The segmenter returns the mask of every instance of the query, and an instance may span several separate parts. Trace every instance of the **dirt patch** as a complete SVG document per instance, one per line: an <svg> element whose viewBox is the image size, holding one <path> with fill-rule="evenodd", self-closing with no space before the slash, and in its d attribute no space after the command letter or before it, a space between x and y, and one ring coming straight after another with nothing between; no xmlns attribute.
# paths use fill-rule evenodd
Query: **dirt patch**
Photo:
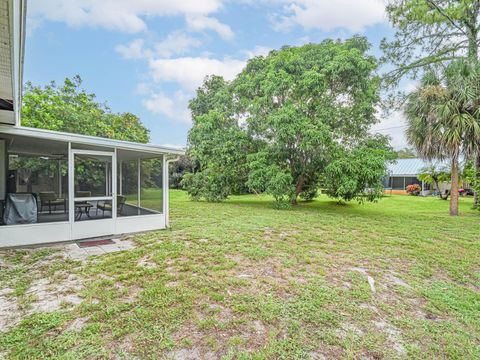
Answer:
<svg viewBox="0 0 480 360"><path fill-rule="evenodd" d="M135 303L137 299L139 294L143 289L143 288L135 286L131 287L128 287L121 284L115 284L116 287L119 292L122 293L122 301L129 304Z"/></svg>
<svg viewBox="0 0 480 360"><path fill-rule="evenodd" d="M376 293L375 281L373 277L369 275L366 269L362 267L353 267L349 270L358 272L366 276L367 278L368 283L372 292L372 293Z"/></svg>
<svg viewBox="0 0 480 360"><path fill-rule="evenodd" d="M137 262L137 266L146 268L151 269L156 268L157 266L157 264L148 257L143 257Z"/></svg>
<svg viewBox="0 0 480 360"><path fill-rule="evenodd" d="M0 291L0 331L7 331L18 324L24 317L36 312L48 312L55 311L66 305L79 305L84 300L78 294L83 288L82 281L74 275L69 275L58 273L54 279L42 278L33 280L30 286L21 299L12 296L13 289L5 288ZM35 276L40 276L37 272Z"/></svg>
<svg viewBox="0 0 480 360"><path fill-rule="evenodd" d="M268 340L268 328L262 321L258 320L247 321L240 315L224 304L212 303L206 303L195 306L198 310L194 316L192 321L184 325L171 335L175 344L183 344L188 343L188 346L179 349L167 354L167 358L178 359L219 359L226 355L232 350L230 342L231 338L237 343L237 351L244 350L250 352L263 348Z"/></svg>
<svg viewBox="0 0 480 360"><path fill-rule="evenodd" d="M80 331L84 326L89 319L89 317L80 317L82 318L77 318L72 321L66 329L68 331Z"/></svg>
<svg viewBox="0 0 480 360"><path fill-rule="evenodd" d="M376 327L387 335L387 338L392 345L393 349L400 355L405 355L406 351L401 339L400 331L394 327L391 323L384 319L375 322Z"/></svg>
<svg viewBox="0 0 480 360"><path fill-rule="evenodd" d="M333 346L326 346L316 350L310 352L309 355L312 360L319 360L338 359L342 357L344 352L344 351L341 347Z"/></svg>
<svg viewBox="0 0 480 360"><path fill-rule="evenodd" d="M217 359L217 356L212 352L202 352L200 349L193 347L192 348L184 349L177 350L170 353L167 358L175 360L197 360L201 359L206 360L213 360Z"/></svg>
<svg viewBox="0 0 480 360"><path fill-rule="evenodd" d="M348 333L352 333L359 337L361 337L365 335L364 331L355 325L354 324L346 323L342 323L340 327L337 332L338 334L341 338L346 338L348 334Z"/></svg>
<svg viewBox="0 0 480 360"><path fill-rule="evenodd" d="M412 287L407 283L406 282L395 275L391 273L387 273L384 277L387 283L390 283L396 286L405 287L403 288L411 289Z"/></svg>
<svg viewBox="0 0 480 360"><path fill-rule="evenodd" d="M178 281L171 281L166 283L165 282L165 287L170 288L176 287L181 283Z"/></svg>
<svg viewBox="0 0 480 360"><path fill-rule="evenodd" d="M291 286L292 283L299 283L304 284L308 282L309 273L300 272L295 269L285 267L282 259L273 257L259 261L252 260L237 254L231 254L226 256L230 260L234 261L237 265L229 271L231 276L244 281L245 285L251 288L256 292L260 290L268 293L275 292L276 295L285 298L291 298L293 289ZM230 289L234 294L236 289ZM311 274L312 277L317 274Z"/></svg>
<svg viewBox="0 0 480 360"><path fill-rule="evenodd" d="M11 295L13 289L6 288L0 291L0 332L8 331L11 327L15 326L21 319L21 314L17 303L17 299Z"/></svg>
<svg viewBox="0 0 480 360"><path fill-rule="evenodd" d="M282 230L270 228L265 228L263 232L263 234L262 238L265 240L275 240L277 239L283 241L290 238L298 236L301 232L302 231L296 229Z"/></svg>
<svg viewBox="0 0 480 360"><path fill-rule="evenodd" d="M27 295L31 296L35 299L31 304L31 308L29 312L42 311L48 312L58 310L63 303L78 305L84 300L76 294L83 289L83 284L76 276L71 275L62 281L53 283L48 279L40 279L34 282L27 292Z"/></svg>

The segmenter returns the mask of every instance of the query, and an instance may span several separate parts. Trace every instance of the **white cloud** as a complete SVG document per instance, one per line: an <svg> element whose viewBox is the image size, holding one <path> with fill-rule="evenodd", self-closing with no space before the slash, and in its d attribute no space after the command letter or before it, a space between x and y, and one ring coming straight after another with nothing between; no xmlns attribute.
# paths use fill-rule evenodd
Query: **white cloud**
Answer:
<svg viewBox="0 0 480 360"><path fill-rule="evenodd" d="M190 123L190 112L188 109L188 102L191 97L181 91L176 91L173 97L170 97L161 92L153 94L147 99L143 101L144 106L150 111L155 114L161 114L173 120L177 121L181 123Z"/></svg>
<svg viewBox="0 0 480 360"><path fill-rule="evenodd" d="M171 33L163 40L154 44L152 48L146 48L144 39L136 39L126 44L120 44L115 47L115 51L121 55L125 59L150 59L158 57L161 58L168 58L175 54L181 54L189 52L192 47L197 47L201 45L201 41L200 40L187 35L181 31L175 31Z"/></svg>
<svg viewBox="0 0 480 360"><path fill-rule="evenodd" d="M197 47L201 45L201 41L186 34L180 31L176 31L169 34L163 41L157 42L154 46L156 54L160 57L165 58L170 57L175 54L181 54L186 53L193 47Z"/></svg>
<svg viewBox="0 0 480 360"><path fill-rule="evenodd" d="M151 56L151 51L147 49L144 49L144 39L136 39L131 42L127 44L120 44L115 47L115 51L119 53L123 58L128 59L140 59Z"/></svg>
<svg viewBox="0 0 480 360"><path fill-rule="evenodd" d="M326 31L331 31L337 29L345 29L354 32L361 32L365 27L386 21L385 12L385 6L383 0L358 0L354 1L350 0L294 0L288 2L284 7L284 15L277 14L272 19L274 29L278 31L286 31L295 26L301 26L306 30L319 29Z"/></svg>
<svg viewBox="0 0 480 360"><path fill-rule="evenodd" d="M146 30L147 26L143 18L159 16L175 16L179 15L196 16L207 15L218 11L222 4L222 0L183 0L179 1L165 0L30 0L29 5L29 18L43 20L64 22L70 26L75 27L87 26L92 27L102 27L111 30L116 30L129 33L134 33Z"/></svg>
<svg viewBox="0 0 480 360"><path fill-rule="evenodd" d="M192 91L201 85L205 76L213 74L222 76L228 80L233 79L243 68L246 62L243 60L228 58L221 60L205 57L180 57L171 59L153 59L149 61L149 65L151 72L154 81L158 83L168 82L180 84L184 90Z"/></svg>
<svg viewBox="0 0 480 360"><path fill-rule="evenodd" d="M186 19L188 28L191 30L195 31L212 30L216 32L225 40L232 40L234 36L233 32L229 26L220 22L220 21L215 18L202 15L188 15Z"/></svg>

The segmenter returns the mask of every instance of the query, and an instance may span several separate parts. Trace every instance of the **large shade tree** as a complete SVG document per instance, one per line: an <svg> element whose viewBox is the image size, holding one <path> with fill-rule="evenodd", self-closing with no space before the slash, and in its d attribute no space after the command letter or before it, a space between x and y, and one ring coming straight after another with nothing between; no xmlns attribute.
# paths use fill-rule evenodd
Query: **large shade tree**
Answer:
<svg viewBox="0 0 480 360"><path fill-rule="evenodd" d="M294 205L298 196L305 192L307 196L318 185L325 168L331 160L331 155L340 142L345 145L365 136L368 128L375 120L375 111L374 107L378 100L378 79L374 72L377 65L375 59L367 54L369 46L365 38L356 37L344 42L325 41L318 45L313 44L300 47L286 47L280 51L271 53L267 58L259 57L252 60L234 82L235 93L239 100L238 105L240 113L244 114L249 134L261 143L261 150L250 156L250 164L249 185L254 189L264 190L277 196L282 194Z"/></svg>
<svg viewBox="0 0 480 360"><path fill-rule="evenodd" d="M422 156L430 160L448 158L451 162L451 182L450 215L458 215L459 159L462 153L468 157L475 147L471 140L480 138L480 127L478 105L480 100L478 91L480 71L478 65L474 66L469 61L457 61L450 64L443 72L439 73L432 71L425 74L419 87L409 95L405 110L408 125L406 133L409 141Z"/></svg>
<svg viewBox="0 0 480 360"><path fill-rule="evenodd" d="M298 197L311 199L324 178L326 168L338 154L358 154L350 151L369 137L368 128L376 121L375 108L379 100L378 90L379 80L375 72L377 65L376 59L368 54L369 44L364 37L355 37L345 41L327 40L319 44L311 44L300 47L285 47L278 51L272 51L268 56L251 59L243 71L229 84L216 77L209 78L197 92L197 97L190 103L194 124L189 136L190 153L199 163L199 171L186 177L184 183L194 198L212 198L218 200L225 198L228 194L245 186L252 192L265 192L274 196L279 204L296 204ZM356 193L363 191L367 185L362 177L357 177L361 182ZM383 153L377 152L383 165L386 160ZM331 192L332 196L342 197L341 192ZM215 191L220 195L215 197Z"/></svg>
<svg viewBox="0 0 480 360"><path fill-rule="evenodd" d="M130 113L113 113L106 104L98 101L95 94L87 93L82 87L82 78L77 75L72 78L66 78L62 85L52 82L45 86L36 86L29 82L25 85L21 117L23 126L95 136L145 143L149 141L149 131L142 124L138 117Z"/></svg>
<svg viewBox="0 0 480 360"><path fill-rule="evenodd" d="M473 62L478 62L480 41L480 0L387 0L387 14L396 31L392 41L383 40L382 45L386 60L395 66L385 77L385 84L394 89L405 76L414 78L433 67L441 68L447 66L450 62L461 59ZM480 174L480 139L471 139L475 146L475 151L470 155L475 159L477 178ZM478 192L476 192L474 204L478 204Z"/></svg>

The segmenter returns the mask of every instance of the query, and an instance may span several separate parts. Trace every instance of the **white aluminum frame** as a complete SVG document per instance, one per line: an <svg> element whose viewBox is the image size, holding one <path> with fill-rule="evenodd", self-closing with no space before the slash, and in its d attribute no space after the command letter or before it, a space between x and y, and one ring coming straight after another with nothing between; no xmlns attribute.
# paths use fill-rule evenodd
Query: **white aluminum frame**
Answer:
<svg viewBox="0 0 480 360"><path fill-rule="evenodd" d="M69 222L71 226L71 239L80 239L100 236L111 235L115 233L115 221L117 217L116 206L117 199L116 180L116 148L113 152L76 149L72 149L70 145L69 150L69 178L69 189L73 189L69 194ZM110 165L112 176L109 180L108 173L108 166L106 169L106 182L110 181L111 185L107 184L106 191L111 187L111 195L104 196L82 197L75 197L74 185L75 183L75 155L86 155L107 157L111 160ZM110 218L79 221L75 219L75 202L82 201L111 201L112 205L112 213Z"/></svg>

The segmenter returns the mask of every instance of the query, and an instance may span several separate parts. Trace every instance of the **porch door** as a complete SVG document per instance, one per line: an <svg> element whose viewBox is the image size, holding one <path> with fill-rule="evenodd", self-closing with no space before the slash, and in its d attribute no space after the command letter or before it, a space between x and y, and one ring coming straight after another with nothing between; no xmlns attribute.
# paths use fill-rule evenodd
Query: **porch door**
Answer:
<svg viewBox="0 0 480 360"><path fill-rule="evenodd" d="M94 151L88 150L70 149L70 175L69 209L72 239L81 239L109 235L114 235L116 215L116 156L115 152Z"/></svg>

